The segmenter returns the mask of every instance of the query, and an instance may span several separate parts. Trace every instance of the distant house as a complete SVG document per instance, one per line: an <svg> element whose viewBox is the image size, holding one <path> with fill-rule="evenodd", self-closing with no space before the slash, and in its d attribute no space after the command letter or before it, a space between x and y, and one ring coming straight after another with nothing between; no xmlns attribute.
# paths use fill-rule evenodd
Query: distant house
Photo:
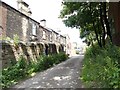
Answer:
<svg viewBox="0 0 120 90"><path fill-rule="evenodd" d="M68 34L64 35L66 36L66 54L71 55L71 45L70 38Z"/></svg>

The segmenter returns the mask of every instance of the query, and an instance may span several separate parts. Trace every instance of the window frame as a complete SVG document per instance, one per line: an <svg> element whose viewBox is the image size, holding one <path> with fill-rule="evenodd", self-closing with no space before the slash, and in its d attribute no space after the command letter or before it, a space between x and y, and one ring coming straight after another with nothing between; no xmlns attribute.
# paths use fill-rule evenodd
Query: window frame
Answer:
<svg viewBox="0 0 120 90"><path fill-rule="evenodd" d="M32 23L32 35L35 35L36 37L37 33L37 25L34 23Z"/></svg>

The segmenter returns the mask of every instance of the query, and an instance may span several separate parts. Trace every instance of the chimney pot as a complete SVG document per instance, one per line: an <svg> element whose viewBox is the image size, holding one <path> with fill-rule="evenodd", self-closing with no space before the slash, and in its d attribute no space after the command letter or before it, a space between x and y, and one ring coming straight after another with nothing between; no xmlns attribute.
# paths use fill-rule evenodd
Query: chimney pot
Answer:
<svg viewBox="0 0 120 90"><path fill-rule="evenodd" d="M47 20L44 19L40 20L40 21L42 25L42 26L46 27L46 21Z"/></svg>

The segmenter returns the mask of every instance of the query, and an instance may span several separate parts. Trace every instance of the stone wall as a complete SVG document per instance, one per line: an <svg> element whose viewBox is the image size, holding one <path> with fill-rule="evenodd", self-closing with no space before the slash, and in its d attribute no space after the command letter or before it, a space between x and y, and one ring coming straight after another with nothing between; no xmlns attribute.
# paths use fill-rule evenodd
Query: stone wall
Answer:
<svg viewBox="0 0 120 90"><path fill-rule="evenodd" d="M6 23L7 17L7 9L5 5L1 4L0 5L0 20L1 24L0 27L2 30L2 35L3 37L6 36L6 25L7 21Z"/></svg>
<svg viewBox="0 0 120 90"><path fill-rule="evenodd" d="M0 47L2 47L2 57L0 58L2 61L2 67L5 67L9 66L11 61L16 63L19 59L21 55L22 56L27 60L28 64L31 60L34 61L40 56L38 55L42 55L43 53L44 48L43 44L40 43L36 44L31 43L30 45L25 45L27 44L20 43L16 46L13 44L11 44L3 42L1 44L0 42Z"/></svg>
<svg viewBox="0 0 120 90"><path fill-rule="evenodd" d="M19 43L18 45L10 44L5 42L1 42L3 43L0 43L1 50L2 56L1 54L0 60L2 60L2 66L3 68L11 65L11 62L15 63L19 60L20 56L23 56L27 61L29 63L32 61L36 62L38 57L41 55L45 54L46 55L55 54L61 52L65 51L64 50L64 47L62 45L58 46L57 46L54 44L47 44L35 43L37 44L31 43L27 44Z"/></svg>
<svg viewBox="0 0 120 90"><path fill-rule="evenodd" d="M15 11L15 10L9 7L7 7L7 14L6 27L6 36L12 38L13 38L13 35L17 34L22 41L23 38L22 25L22 17L20 13Z"/></svg>

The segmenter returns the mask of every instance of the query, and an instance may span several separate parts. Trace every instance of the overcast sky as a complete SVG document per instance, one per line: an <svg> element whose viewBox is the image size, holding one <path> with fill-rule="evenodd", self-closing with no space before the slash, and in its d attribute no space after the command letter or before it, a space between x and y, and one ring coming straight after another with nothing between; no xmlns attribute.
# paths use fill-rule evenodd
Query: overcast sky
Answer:
<svg viewBox="0 0 120 90"><path fill-rule="evenodd" d="M40 20L45 19L46 19L46 26L49 28L51 28L56 31L59 30L61 30L61 32L59 33L63 34L67 34L69 35L72 42L76 42L80 44L82 44L82 42L80 38L79 37L79 30L75 29L73 29L65 27L65 26L62 21L62 20L58 18L58 17L60 13L60 11L62 8L61 4L62 0L23 0L28 3L30 8L32 12L32 16L31 17L37 21L39 22ZM17 9L17 0L1 0L3 1L15 8Z"/></svg>

